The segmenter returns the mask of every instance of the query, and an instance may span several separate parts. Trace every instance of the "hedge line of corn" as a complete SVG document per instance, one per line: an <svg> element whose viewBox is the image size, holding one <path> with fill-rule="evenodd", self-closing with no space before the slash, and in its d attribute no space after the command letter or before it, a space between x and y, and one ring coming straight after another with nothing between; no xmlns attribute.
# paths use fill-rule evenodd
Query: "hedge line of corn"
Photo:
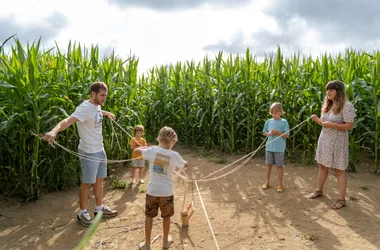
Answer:
<svg viewBox="0 0 380 250"><path fill-rule="evenodd" d="M284 58L280 49L260 60L252 56L248 49L244 55L224 57L221 51L214 59L206 57L200 62L189 61L167 66L157 66L144 75L138 76L138 60L134 55L124 60L114 54L100 59L98 47L85 48L76 43L69 43L65 53L61 52L58 46L48 51L42 51L39 41L23 46L16 37L10 51L5 52L4 43L0 48L0 190L6 190L29 199L37 198L40 186L53 190L59 190L66 186L78 185L80 178L79 160L58 148L53 148L31 134L42 134L50 130L57 122L71 114L77 105L89 97L88 88L93 81L104 81L110 88L104 109L115 113L118 121L130 132L135 124L145 124L147 137L154 138L163 125L172 126L177 132L181 143L206 149L216 148L224 152L251 152L259 146L263 139L262 130L265 120L269 118L269 107L272 102L279 101L283 104L290 127L294 127L315 113L319 114L325 92L324 87L329 80L338 79L346 83L348 96L358 110L355 127L350 137L351 160L350 169L355 171L355 165L360 159L363 152L369 152L373 159L374 170L380 172L379 160L380 86L379 71L380 53L349 50L335 56L324 54L317 58L295 55ZM310 121L293 131L288 143L287 155L291 159L313 159L321 127ZM116 127L114 132L109 120L105 118L103 131L105 146L109 159L125 159L129 157L128 146L129 136ZM79 140L74 125L58 135L57 142L75 151ZM121 143L120 149L116 142L116 135Z"/></svg>

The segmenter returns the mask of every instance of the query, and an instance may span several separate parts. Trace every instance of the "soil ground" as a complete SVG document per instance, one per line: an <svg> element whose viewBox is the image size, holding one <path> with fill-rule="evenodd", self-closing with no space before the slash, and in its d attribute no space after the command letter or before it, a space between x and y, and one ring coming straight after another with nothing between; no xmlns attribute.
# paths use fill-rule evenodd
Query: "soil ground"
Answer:
<svg viewBox="0 0 380 250"><path fill-rule="evenodd" d="M198 182L200 193L220 249L380 249L380 177L370 173L366 164L359 165L357 173L348 173L347 207L334 211L330 207L337 197L337 182L332 170L326 183L323 197L315 200L310 200L305 197L316 189L318 167L286 163L284 178L285 193L276 193L277 179L276 169L273 169L271 185L268 190L261 190L265 174L265 161L263 156L255 156L239 170L227 176L214 181ZM78 210L78 190L68 190L59 192L52 192L42 195L38 201L24 204L13 198L3 198L0 202L0 250L11 249L74 249L88 230L75 221ZM137 249L135 245L144 239L144 214L145 194L149 174L145 173L146 184L134 184L125 189L112 189L109 181L105 184L104 203L120 212L118 217L101 221L97 230L85 249ZM190 186L186 196L185 206L194 200L194 212L188 228L181 228L180 213L184 199L184 181L176 175L174 181L175 203L176 214L172 217L171 232L174 242L169 249L217 249L196 189L192 192ZM191 168L186 173L191 177L198 180L243 156L239 155L228 156L225 163L216 163L221 160L212 155L205 156L193 150L176 147ZM159 217L156 217L151 238L159 237L152 245L152 249L162 249L162 225ZM119 167L112 169L112 175L119 176L122 181L131 181L130 168ZM93 213L94 197L91 192L88 201L89 212Z"/></svg>

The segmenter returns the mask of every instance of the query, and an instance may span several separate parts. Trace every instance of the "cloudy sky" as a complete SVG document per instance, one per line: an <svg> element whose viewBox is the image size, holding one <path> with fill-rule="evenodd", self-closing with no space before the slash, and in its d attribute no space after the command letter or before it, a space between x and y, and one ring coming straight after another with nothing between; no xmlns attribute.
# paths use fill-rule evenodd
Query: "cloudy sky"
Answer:
<svg viewBox="0 0 380 250"><path fill-rule="evenodd" d="M131 52L140 58L139 69L140 73L156 65L189 60L201 61L206 54L213 58L221 49L227 54L243 54L248 47L254 55L259 57L275 51L278 44L286 54L298 52L307 55L318 56L323 52L336 53L349 47L371 51L380 48L380 1L375 0L202 0L13 0L0 0L0 45L7 38L14 34L24 43L42 38L42 43L46 49L53 47L56 41L62 51L66 48L69 40L79 42L87 46L98 44L102 54L113 51L122 58L126 59Z"/></svg>

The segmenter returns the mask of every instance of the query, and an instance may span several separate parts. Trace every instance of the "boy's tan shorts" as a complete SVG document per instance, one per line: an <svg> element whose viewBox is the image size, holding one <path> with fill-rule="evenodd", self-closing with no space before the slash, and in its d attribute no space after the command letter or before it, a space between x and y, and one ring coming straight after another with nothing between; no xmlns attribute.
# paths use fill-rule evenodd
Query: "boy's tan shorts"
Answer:
<svg viewBox="0 0 380 250"><path fill-rule="evenodd" d="M151 196L148 194L146 194L146 204L145 215L152 218L156 217L158 214L158 208L160 208L161 213L161 217L169 217L174 215L174 196L162 197Z"/></svg>

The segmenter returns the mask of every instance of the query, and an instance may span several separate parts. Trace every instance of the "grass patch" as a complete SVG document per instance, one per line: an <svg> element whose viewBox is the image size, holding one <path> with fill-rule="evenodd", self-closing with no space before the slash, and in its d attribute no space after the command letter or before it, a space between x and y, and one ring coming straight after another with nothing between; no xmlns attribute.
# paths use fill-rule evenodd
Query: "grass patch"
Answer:
<svg viewBox="0 0 380 250"><path fill-rule="evenodd" d="M215 162L218 164L224 164L228 162L227 157L223 154L221 155L220 156Z"/></svg>
<svg viewBox="0 0 380 250"><path fill-rule="evenodd" d="M114 189L125 189L127 188L132 184L130 183L122 180L118 177L113 175L111 177L110 175L111 183L111 188Z"/></svg>
<svg viewBox="0 0 380 250"><path fill-rule="evenodd" d="M140 185L139 188L138 193L146 193L146 187L144 185Z"/></svg>
<svg viewBox="0 0 380 250"><path fill-rule="evenodd" d="M347 198L351 201L357 201L360 199L357 197L351 196Z"/></svg>
<svg viewBox="0 0 380 250"><path fill-rule="evenodd" d="M308 233L304 233L306 234L302 234L300 235L303 240L315 241L319 239L319 237L317 235Z"/></svg>

